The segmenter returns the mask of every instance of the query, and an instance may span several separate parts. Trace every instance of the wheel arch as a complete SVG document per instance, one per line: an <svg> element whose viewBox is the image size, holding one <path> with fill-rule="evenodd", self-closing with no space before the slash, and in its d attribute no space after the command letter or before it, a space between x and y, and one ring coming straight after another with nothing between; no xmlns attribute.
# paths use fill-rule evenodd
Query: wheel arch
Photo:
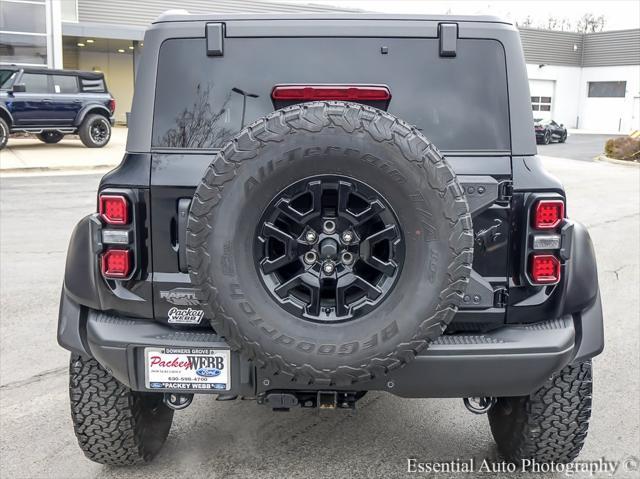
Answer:
<svg viewBox="0 0 640 479"><path fill-rule="evenodd" d="M90 114L99 114L103 116L109 120L111 117L111 112L106 107L102 105L92 104L84 107L78 114L74 123L75 126L80 126L86 117Z"/></svg>
<svg viewBox="0 0 640 479"><path fill-rule="evenodd" d="M13 123L13 118L11 114L8 110L3 104L1 107L0 105L0 118L4 119L9 127L11 127Z"/></svg>

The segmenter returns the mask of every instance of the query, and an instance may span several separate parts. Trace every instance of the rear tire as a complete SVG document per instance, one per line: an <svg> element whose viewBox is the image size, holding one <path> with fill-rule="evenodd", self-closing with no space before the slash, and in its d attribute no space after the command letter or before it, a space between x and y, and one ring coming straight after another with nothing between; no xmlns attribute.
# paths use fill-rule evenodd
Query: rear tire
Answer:
<svg viewBox="0 0 640 479"><path fill-rule="evenodd" d="M587 434L592 402L592 371L591 360L575 364L569 365L553 376L539 389L528 396L518 397L499 398L488 414L491 430L500 452L506 460L519 464L524 459L531 459L541 463L569 463L577 457L584 444Z"/></svg>
<svg viewBox="0 0 640 479"><path fill-rule="evenodd" d="M6 121L2 118L0 118L0 150L1 150L7 145L8 139L10 132L9 127Z"/></svg>
<svg viewBox="0 0 640 479"><path fill-rule="evenodd" d="M75 432L79 445L89 459L95 462L108 465L131 465L145 463L154 457L164 444L172 423L173 411L163 403L163 395L158 393L144 393L133 391L116 380L94 359L72 354L70 362L70 390L71 412Z"/></svg>
<svg viewBox="0 0 640 479"><path fill-rule="evenodd" d="M108 119L102 115L98 114L89 114L82 123L79 129L78 133L83 144L89 148L100 148L105 146L109 142L111 134L111 125Z"/></svg>
<svg viewBox="0 0 640 479"><path fill-rule="evenodd" d="M543 144L548 145L551 141L551 136L549 132L547 131L544 136L543 140Z"/></svg>
<svg viewBox="0 0 640 479"><path fill-rule="evenodd" d="M36 135L39 140L47 144L55 144L59 142L64 138L64 134L56 131L45 131Z"/></svg>

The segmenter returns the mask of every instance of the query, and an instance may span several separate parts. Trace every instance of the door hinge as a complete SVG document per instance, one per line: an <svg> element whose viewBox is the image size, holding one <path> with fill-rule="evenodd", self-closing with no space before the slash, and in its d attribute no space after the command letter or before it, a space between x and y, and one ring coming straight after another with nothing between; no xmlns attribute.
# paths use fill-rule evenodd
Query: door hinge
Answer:
<svg viewBox="0 0 640 479"><path fill-rule="evenodd" d="M509 204L512 198L513 194L513 182L510 180L503 180L498 185L498 197L496 202L507 205Z"/></svg>
<svg viewBox="0 0 640 479"><path fill-rule="evenodd" d="M505 308L508 304L508 300L509 296L507 288L499 288L494 290L494 307L499 308Z"/></svg>
<svg viewBox="0 0 640 479"><path fill-rule="evenodd" d="M438 23L439 49L439 57L456 57L457 53L458 24L454 23Z"/></svg>

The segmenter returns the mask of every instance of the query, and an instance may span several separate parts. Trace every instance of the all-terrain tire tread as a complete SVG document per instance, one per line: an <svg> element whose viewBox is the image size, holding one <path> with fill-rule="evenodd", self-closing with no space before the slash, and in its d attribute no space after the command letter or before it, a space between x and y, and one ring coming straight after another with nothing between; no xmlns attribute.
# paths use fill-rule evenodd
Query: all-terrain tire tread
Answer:
<svg viewBox="0 0 640 479"><path fill-rule="evenodd" d="M153 446L143 441L143 434L149 425L143 418L145 405L140 395L123 385L110 374L93 358L85 358L73 353L70 362L70 394L71 412L75 433L79 444L84 453L89 459L102 464L119 466L141 464L149 461L155 454L166 437L156 438ZM172 418L172 412L156 419L160 421Z"/></svg>
<svg viewBox="0 0 640 479"><path fill-rule="evenodd" d="M592 364L590 360L569 365L554 375L540 388L529 396L517 398L501 398L489 413L490 426L500 452L508 460L519 464L522 459L533 459L541 463L569 463L577 457L585 442L591 414L592 398ZM504 414L505 407L510 410L511 414Z"/></svg>

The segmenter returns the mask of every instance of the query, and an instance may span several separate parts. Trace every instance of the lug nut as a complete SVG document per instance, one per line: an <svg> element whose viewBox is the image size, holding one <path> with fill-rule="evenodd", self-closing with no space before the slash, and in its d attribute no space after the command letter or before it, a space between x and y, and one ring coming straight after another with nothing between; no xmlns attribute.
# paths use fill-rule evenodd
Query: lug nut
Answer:
<svg viewBox="0 0 640 479"><path fill-rule="evenodd" d="M342 241L345 243L349 243L354 240L354 236L353 232L347 230L342 233Z"/></svg>
<svg viewBox="0 0 640 479"><path fill-rule="evenodd" d="M325 261L323 265L323 270L325 274L329 275L333 273L335 269L335 266L333 262L331 261Z"/></svg>
<svg viewBox="0 0 640 479"><path fill-rule="evenodd" d="M354 258L353 254L345 251L345 252L342 253L341 257L342 263L346 265L350 265L353 262Z"/></svg>
<svg viewBox="0 0 640 479"><path fill-rule="evenodd" d="M317 234L312 230L308 230L305 235L306 242L313 243L317 240Z"/></svg>
<svg viewBox="0 0 640 479"><path fill-rule="evenodd" d="M326 234L332 234L335 232L336 228L336 224L333 220L328 220L323 223L323 229Z"/></svg>
<svg viewBox="0 0 640 479"><path fill-rule="evenodd" d="M314 251L309 251L305 253L303 258L305 263L309 265L313 264L316 262L317 258L317 253Z"/></svg>

